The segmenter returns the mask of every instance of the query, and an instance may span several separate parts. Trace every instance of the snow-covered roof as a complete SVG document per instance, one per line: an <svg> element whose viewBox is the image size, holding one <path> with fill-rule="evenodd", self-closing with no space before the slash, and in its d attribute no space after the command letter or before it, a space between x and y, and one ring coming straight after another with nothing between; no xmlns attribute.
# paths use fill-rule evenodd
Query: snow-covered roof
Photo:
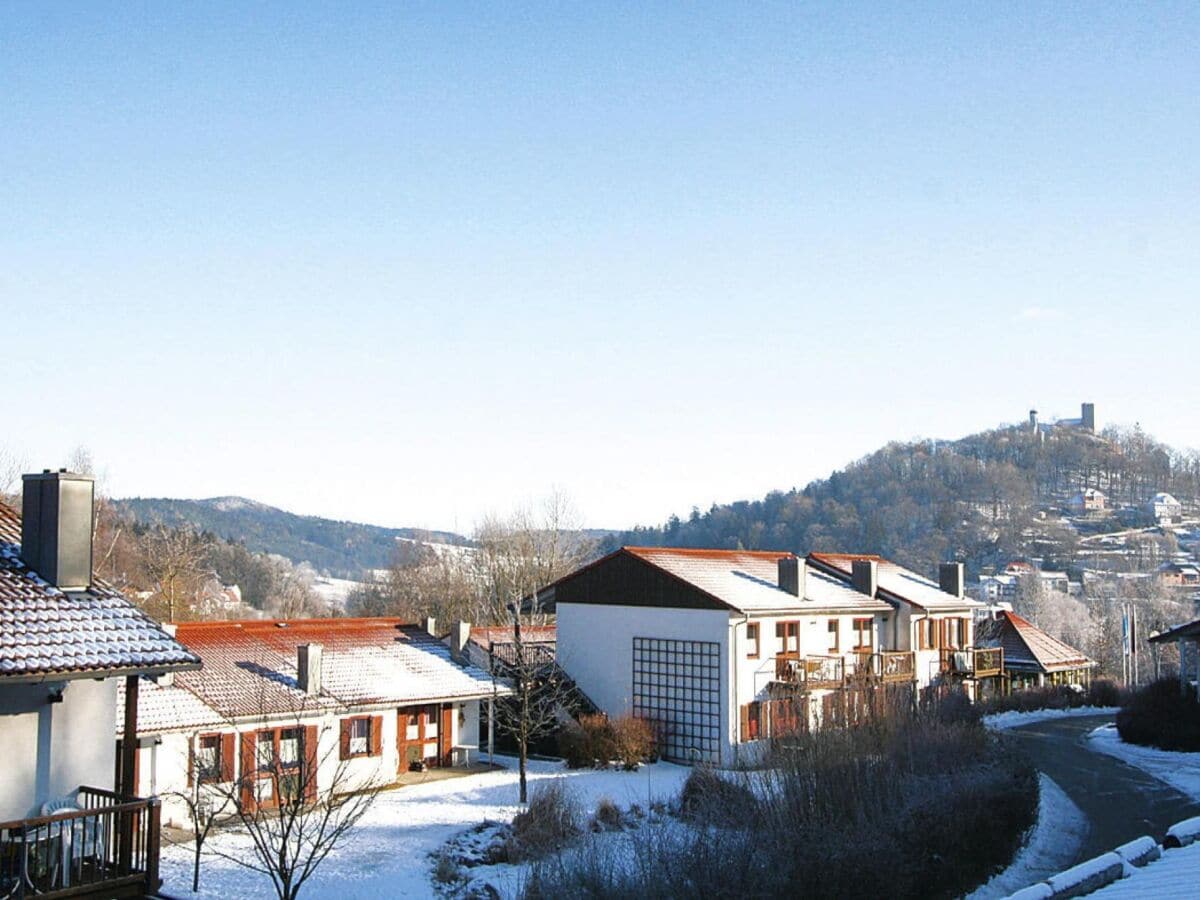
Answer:
<svg viewBox="0 0 1200 900"><path fill-rule="evenodd" d="M891 610L886 603L866 597L835 578L809 568L806 573L803 600L779 587L778 562L784 558L795 558L793 553L774 551L737 551L673 548L627 547L623 550L675 576L735 610L761 613L786 612L802 609L842 610L854 612L886 612Z"/></svg>
<svg viewBox="0 0 1200 900"><path fill-rule="evenodd" d="M210 726L217 727L223 721L221 715L192 692L178 685L162 685L143 677L139 684L137 711L137 733L143 735L161 733L174 730L192 730ZM124 723L124 691L118 691L115 731L118 737L122 736Z"/></svg>
<svg viewBox="0 0 1200 900"><path fill-rule="evenodd" d="M869 560L877 563L878 588L885 598L909 604L932 612L972 610L976 608L982 608L983 604L966 597L959 597L942 590L937 583L895 563L872 554L841 554L812 552L808 557L809 561L834 573L843 580L852 578L853 564L855 560Z"/></svg>
<svg viewBox="0 0 1200 900"><path fill-rule="evenodd" d="M281 714L358 706L395 705L492 696L492 677L476 666L460 664L451 657L450 648L420 628L393 618L338 619L187 623L178 626L177 638L205 661L202 671L177 675L176 681L226 718ZM308 697L299 687L297 649L302 644L322 645L321 692Z"/></svg>
<svg viewBox="0 0 1200 900"><path fill-rule="evenodd" d="M1005 667L1048 672L1093 667L1097 664L1081 652L1043 631L1024 618L1010 611L1003 611L997 617L988 634L980 635L979 642L980 646L998 646L1003 648Z"/></svg>
<svg viewBox="0 0 1200 900"><path fill-rule="evenodd" d="M114 589L97 579L88 590L65 592L48 583L22 561L20 554L21 518L17 511L0 501L0 680L102 677L107 673L160 672L200 666L200 660L166 633L161 626Z"/></svg>

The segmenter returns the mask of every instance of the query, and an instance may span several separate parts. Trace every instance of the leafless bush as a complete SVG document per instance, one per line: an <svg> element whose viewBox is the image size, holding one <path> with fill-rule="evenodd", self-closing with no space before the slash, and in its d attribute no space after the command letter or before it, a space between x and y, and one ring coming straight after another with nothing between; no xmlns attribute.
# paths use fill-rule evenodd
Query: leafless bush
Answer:
<svg viewBox="0 0 1200 900"><path fill-rule="evenodd" d="M597 806L593 819L594 830L620 830L624 823L624 817L619 807L610 798L602 798Z"/></svg>
<svg viewBox="0 0 1200 900"><path fill-rule="evenodd" d="M539 858L562 848L582 833L583 814L578 800L561 781L555 780L534 789L527 809L514 818L508 844L508 858L512 862Z"/></svg>
<svg viewBox="0 0 1200 900"><path fill-rule="evenodd" d="M685 818L627 833L632 845L625 862L606 866L597 861L599 842L552 857L534 866L526 897L643 897L796 896L817 897L882 896L912 898L954 896L970 890L1009 862L1022 834L1033 822L1037 801L1037 774L1016 752L976 723L945 721L929 708L916 713L869 720L853 729L832 729L798 737L787 749L778 748L767 769L727 774L697 768L683 789L680 802Z"/></svg>

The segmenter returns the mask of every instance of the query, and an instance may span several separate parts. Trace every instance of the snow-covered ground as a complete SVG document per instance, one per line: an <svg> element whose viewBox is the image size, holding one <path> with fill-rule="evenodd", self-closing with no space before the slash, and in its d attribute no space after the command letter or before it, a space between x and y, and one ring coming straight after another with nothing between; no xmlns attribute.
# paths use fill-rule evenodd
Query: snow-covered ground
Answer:
<svg viewBox="0 0 1200 900"><path fill-rule="evenodd" d="M1124 898L1128 900L1166 900L1170 898L1196 897L1200 892L1200 843L1186 847L1167 851L1162 858L1141 869L1134 868L1128 869L1126 877L1089 895L1094 898Z"/></svg>
<svg viewBox="0 0 1200 900"><path fill-rule="evenodd" d="M1044 880L1067 867L1074 858L1086 835L1089 826L1086 816L1055 782L1044 775L1039 775L1039 805L1037 822L1027 835L1024 844L1009 867L967 896L966 900L989 900L1006 896L1033 883Z"/></svg>
<svg viewBox="0 0 1200 900"><path fill-rule="evenodd" d="M982 721L989 729L1001 731L1046 720L1084 716L1116 715L1118 707L1100 707L1086 706L1067 709L1045 709L1029 711L1011 711L985 716Z"/></svg>
<svg viewBox="0 0 1200 900"><path fill-rule="evenodd" d="M507 769L400 788L380 795L345 843L326 859L301 894L312 898L351 898L434 897L431 854L460 832L486 821L508 821L518 812L516 759L499 757ZM569 770L560 762L530 762L530 791L548 779L562 778L590 815L603 797L626 809L636 803L648 809L650 802L675 798L691 769L666 763L645 766L637 772ZM190 895L191 849L187 844L163 848L161 868L165 891L171 895L222 898L270 898L274 895L267 877L212 855L204 859L199 895ZM211 835L205 847L250 858L249 839L233 830Z"/></svg>
<svg viewBox="0 0 1200 900"><path fill-rule="evenodd" d="M1193 753L1169 751L1122 742L1115 725L1106 725L1092 731L1088 738L1091 749L1111 755L1130 765L1140 768L1200 803L1200 752Z"/></svg>

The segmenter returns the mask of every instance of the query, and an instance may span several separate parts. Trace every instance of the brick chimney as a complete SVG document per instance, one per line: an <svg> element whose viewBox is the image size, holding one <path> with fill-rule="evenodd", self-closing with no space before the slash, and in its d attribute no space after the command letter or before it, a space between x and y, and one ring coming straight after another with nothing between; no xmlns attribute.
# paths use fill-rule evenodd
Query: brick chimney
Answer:
<svg viewBox="0 0 1200 900"><path fill-rule="evenodd" d="M806 567L806 561L790 555L778 559L778 585L780 589L796 597L803 599L805 595Z"/></svg>
<svg viewBox="0 0 1200 900"><path fill-rule="evenodd" d="M307 696L315 696L320 693L322 685L322 668L323 646L319 643L309 643L297 645L297 660L298 682L300 688Z"/></svg>
<svg viewBox="0 0 1200 900"><path fill-rule="evenodd" d="M21 557L27 566L52 585L64 591L82 591L90 587L92 579L94 512L94 480L92 476L70 473L63 469L56 472L45 470L40 474L26 474L22 476L23 483Z"/></svg>
<svg viewBox="0 0 1200 900"><path fill-rule="evenodd" d="M878 586L877 561L873 560L857 560L852 561L852 585L855 590L873 599L876 597Z"/></svg>
<svg viewBox="0 0 1200 900"><path fill-rule="evenodd" d="M960 599L964 598L964 567L962 563L955 562L940 563L939 570L939 586L941 590Z"/></svg>

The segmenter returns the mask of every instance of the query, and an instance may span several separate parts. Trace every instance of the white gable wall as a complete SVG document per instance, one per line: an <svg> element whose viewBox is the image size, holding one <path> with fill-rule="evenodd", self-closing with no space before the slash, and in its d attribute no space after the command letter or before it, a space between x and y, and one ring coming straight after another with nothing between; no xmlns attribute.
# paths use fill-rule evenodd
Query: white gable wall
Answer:
<svg viewBox="0 0 1200 900"><path fill-rule="evenodd" d="M559 664L572 678L583 692L603 711L613 717L628 715L632 710L633 643L634 637L713 642L719 645L722 702L720 729L726 744L722 749L722 760L730 758L734 730L738 726L736 715L730 716L731 684L729 658L731 619L726 611L591 604L559 603L557 607L557 657Z"/></svg>
<svg viewBox="0 0 1200 900"><path fill-rule="evenodd" d="M111 738L116 711L117 692L121 679L83 680L0 687L0 730L5 762L0 768L0 821L39 815L44 802L70 795L82 785L112 790L115 771L115 743ZM49 703L50 690L62 689L62 702Z"/></svg>

